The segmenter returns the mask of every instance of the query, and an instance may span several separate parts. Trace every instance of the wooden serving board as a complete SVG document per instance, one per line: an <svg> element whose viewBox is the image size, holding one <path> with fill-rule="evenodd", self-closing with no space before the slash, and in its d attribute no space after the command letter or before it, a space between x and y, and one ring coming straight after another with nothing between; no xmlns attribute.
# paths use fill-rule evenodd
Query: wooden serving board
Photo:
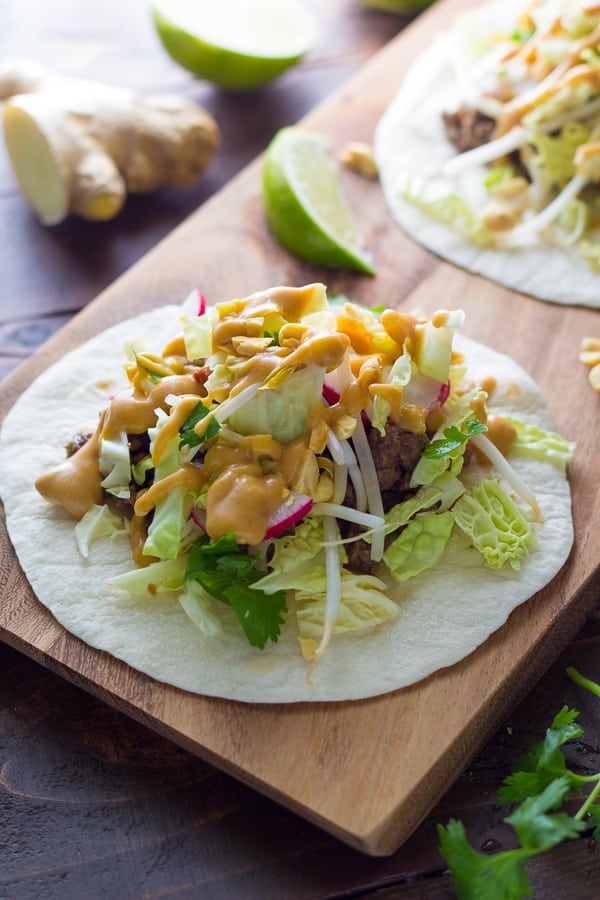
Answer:
<svg viewBox="0 0 600 900"><path fill-rule="evenodd" d="M582 337L600 333L600 314L591 310L553 306L509 291L446 264L408 239L391 221L378 184L344 172L344 188L375 258L378 274L375 278L328 272L295 261L275 244L266 231L260 201L261 160L257 160L98 298L2 385L0 412L2 416L35 376L63 353L114 322L154 306L181 300L192 286L199 286L211 302L242 295L274 285L324 280L332 292L344 292L368 304L396 305L406 309L462 308L468 313L464 333L511 355L533 375L545 391L557 430L578 444L571 470L576 542L568 564L547 588L516 610L504 627L461 663L409 688L370 700L349 703L255 706L195 696L156 682L67 634L37 601L21 571L5 531L0 534L1 638L19 650L271 797L368 855L392 853L411 833L513 707L523 697L577 631L598 594L600 545L591 523L600 521L597 462L599 399L587 384L587 372L577 358ZM330 135L333 153L350 140L371 141L375 126L414 56L468 4L466 0L441 0L382 51L342 89L305 119L303 125Z"/></svg>

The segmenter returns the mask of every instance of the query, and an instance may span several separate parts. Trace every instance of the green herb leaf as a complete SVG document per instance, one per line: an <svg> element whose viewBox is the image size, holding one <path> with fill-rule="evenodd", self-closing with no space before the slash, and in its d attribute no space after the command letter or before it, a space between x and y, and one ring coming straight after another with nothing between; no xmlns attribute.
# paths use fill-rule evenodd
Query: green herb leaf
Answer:
<svg viewBox="0 0 600 900"><path fill-rule="evenodd" d="M551 848L566 839L575 837L587 827L584 823L562 812L551 813L548 811L557 809L567 798L571 789L570 779L565 775L550 782L540 794L528 798L510 815L504 821L513 827L523 848L527 849L530 853L538 853Z"/></svg>
<svg viewBox="0 0 600 900"><path fill-rule="evenodd" d="M568 769L560 747L568 741L583 736L583 728L576 722L579 712L564 706L555 717L543 741L534 745L519 761L515 770L504 781L499 794L499 802L522 802L504 821L513 828L519 841L517 848L486 856L469 845L463 824L451 819L446 828L438 825L440 849L451 871L459 900L486 900L489 896L497 900L519 900L532 894L525 867L528 859L590 829L595 840L600 840L600 772L594 775L578 775ZM588 784L594 785L573 817L559 810L575 787L579 789ZM567 674L576 683L600 698L600 686L569 667Z"/></svg>
<svg viewBox="0 0 600 900"><path fill-rule="evenodd" d="M532 892L525 866L529 853L521 849L504 851L490 856L475 850L469 843L462 823L451 818L446 828L438 825L441 852L447 863L453 877L458 900L487 900L492 897L496 900L518 900L531 896Z"/></svg>
<svg viewBox="0 0 600 900"><path fill-rule="evenodd" d="M541 793L547 785L559 776L567 776L573 786L579 784L581 778L567 769L564 755L559 748L565 743L582 735L584 730L575 722L579 714L577 710L570 709L565 706L555 717L551 725L547 730L544 741L534 745L526 754L519 759L513 772L504 779L503 785L498 794L499 803L521 802L530 796Z"/></svg>
<svg viewBox="0 0 600 900"><path fill-rule="evenodd" d="M483 180L484 187L488 190L515 176L515 171L512 165L497 165L487 170Z"/></svg>
<svg viewBox="0 0 600 900"><path fill-rule="evenodd" d="M600 806L593 806L588 810L588 815L593 826L592 837L596 842L600 842Z"/></svg>
<svg viewBox="0 0 600 900"><path fill-rule="evenodd" d="M217 420L213 418L209 424L205 433L201 436L197 435L194 429L197 424L209 414L210 411L200 400L185 421L180 431L181 438L179 446L181 448L185 446L192 447L198 446L202 444L216 436L220 429L220 425Z"/></svg>
<svg viewBox="0 0 600 900"><path fill-rule="evenodd" d="M464 430L461 430L455 426L451 426L443 431L444 438L432 441L428 445L421 455L429 459L440 459L450 454L461 447L473 435L487 431L487 426L475 418L467 420L464 426Z"/></svg>
<svg viewBox="0 0 600 900"><path fill-rule="evenodd" d="M210 543L206 537L200 538L191 548L185 574L185 581L196 580L212 597L231 606L239 620L250 644L263 649L269 640L277 641L286 610L285 594L282 590L269 595L260 590L254 589L253 584L265 574L256 568L257 556L249 554L239 546L231 534Z"/></svg>
<svg viewBox="0 0 600 900"><path fill-rule="evenodd" d="M279 346L279 331L271 332L265 329L264 336L271 338L271 346Z"/></svg>
<svg viewBox="0 0 600 900"><path fill-rule="evenodd" d="M575 837L587 827L584 823L562 812L549 813L564 801L570 790L570 781L566 777L557 779L550 783L540 795L529 798L504 821L513 827L521 844L518 848L487 855L477 851L469 844L463 824L451 819L446 828L437 825L441 851L453 876L457 895L462 900L487 900L490 896L497 900L516 900L533 895L525 867L526 862L533 856L551 848L566 839Z"/></svg>

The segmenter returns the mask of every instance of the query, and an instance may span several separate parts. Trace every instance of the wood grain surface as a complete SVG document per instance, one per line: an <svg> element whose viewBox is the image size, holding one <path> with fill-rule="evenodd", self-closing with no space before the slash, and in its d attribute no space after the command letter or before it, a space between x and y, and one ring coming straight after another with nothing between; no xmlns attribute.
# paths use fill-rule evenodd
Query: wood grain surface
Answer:
<svg viewBox="0 0 600 900"><path fill-rule="evenodd" d="M193 697L158 685L84 646L64 633L33 599L3 536L2 577L4 603L0 619L4 640L169 738L267 794L366 853L388 853L408 837L516 703L526 694L579 628L598 593L598 547L589 523L598 520L597 469L595 459L597 399L589 390L576 358L580 339L597 328L597 314L581 309L565 310L515 295L447 266L415 245L391 224L377 186L345 173L343 186L360 219L379 271L375 279L326 272L292 261L273 244L264 227L258 193L260 160L255 162L106 291L3 385L2 410L6 410L31 379L66 349L127 314L177 299L196 283L214 300L278 283L299 283L317 278L364 301L412 308L460 305L467 310L467 333L517 358L544 386L557 427L579 444L571 471L577 543L570 563L550 587L511 617L510 623L466 662L409 690L357 704L263 709ZM334 150L350 139L368 139L411 56L465 3L447 2L438 5L305 120L307 125L330 134ZM284 810L266 805L272 829ZM362 887L368 886L368 863L362 867ZM68 697L76 706L80 695L67 688ZM176 756L201 772L203 764ZM598 648L594 632L589 645ZM427 818L421 828L433 828ZM328 889L321 875L320 890Z"/></svg>

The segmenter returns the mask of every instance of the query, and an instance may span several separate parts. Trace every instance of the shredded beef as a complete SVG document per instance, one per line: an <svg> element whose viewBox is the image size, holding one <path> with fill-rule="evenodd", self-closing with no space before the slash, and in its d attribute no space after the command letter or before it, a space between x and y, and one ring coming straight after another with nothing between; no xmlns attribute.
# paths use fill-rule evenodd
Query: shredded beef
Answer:
<svg viewBox="0 0 600 900"><path fill-rule="evenodd" d="M120 498L103 489L103 503L115 514L123 517L130 518L133 516L133 508L135 501L135 492L132 490L129 498Z"/></svg>
<svg viewBox="0 0 600 900"><path fill-rule="evenodd" d="M128 435L128 441L130 452L131 463L134 465L140 462L143 458L149 454L150 441L147 432L142 433L144 434L132 434Z"/></svg>
<svg viewBox="0 0 600 900"><path fill-rule="evenodd" d="M456 111L451 113L445 112L442 115L443 122L447 138L459 152L464 152L488 142L491 138L496 124L494 119L484 114L475 108L467 106L462 106Z"/></svg>
<svg viewBox="0 0 600 900"><path fill-rule="evenodd" d="M67 457L71 457L88 442L92 435L91 432L81 432L74 435L66 445L65 448Z"/></svg>
<svg viewBox="0 0 600 900"><path fill-rule="evenodd" d="M375 574L379 564L371 559L371 545L364 540L359 539L345 545L347 560L346 566L352 572L356 574L372 575ZM352 537L364 530L358 526L351 523L340 523L340 530L343 537Z"/></svg>
<svg viewBox="0 0 600 900"><path fill-rule="evenodd" d="M410 478L423 450L429 441L425 433L418 433L387 423L384 437L375 427L370 429L367 436L377 473L385 510L389 509L404 498L409 490Z"/></svg>
<svg viewBox="0 0 600 900"><path fill-rule="evenodd" d="M389 510L412 492L409 485L412 473L428 440L427 436L387 423L385 437L375 428L368 429L367 436L377 473L385 512ZM361 539L345 545L348 558L348 568L355 573L373 574L378 565L371 560L369 544ZM341 523L342 537L347 538L356 535L361 531L360 527L350 523ZM354 505L355 501L353 487L349 485L344 503Z"/></svg>

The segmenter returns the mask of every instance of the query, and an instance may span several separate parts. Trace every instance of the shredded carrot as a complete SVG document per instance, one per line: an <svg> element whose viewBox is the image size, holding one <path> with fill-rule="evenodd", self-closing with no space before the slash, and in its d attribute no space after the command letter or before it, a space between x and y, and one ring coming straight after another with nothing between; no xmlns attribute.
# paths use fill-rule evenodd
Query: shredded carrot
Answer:
<svg viewBox="0 0 600 900"><path fill-rule="evenodd" d="M371 338L363 323L357 318L340 314L337 318L337 322L336 327L338 332L345 334L349 338L354 351L360 354L368 354L371 349Z"/></svg>

